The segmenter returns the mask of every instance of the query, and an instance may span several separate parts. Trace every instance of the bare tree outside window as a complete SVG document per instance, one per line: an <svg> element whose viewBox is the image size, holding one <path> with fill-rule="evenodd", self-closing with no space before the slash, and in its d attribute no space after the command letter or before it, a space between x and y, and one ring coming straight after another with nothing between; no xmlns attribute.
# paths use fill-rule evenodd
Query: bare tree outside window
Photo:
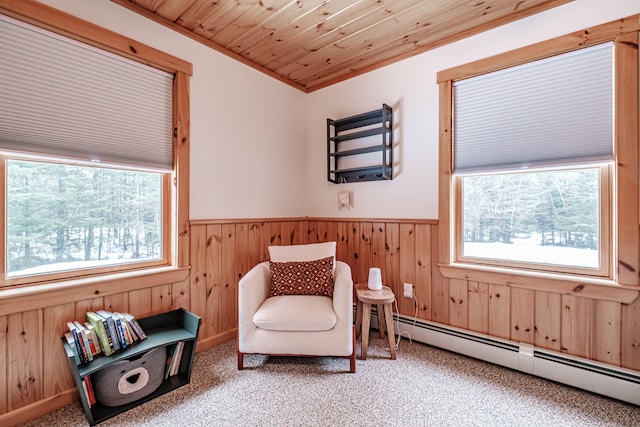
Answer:
<svg viewBox="0 0 640 427"><path fill-rule="evenodd" d="M525 172L469 176L462 177L464 205L463 257L497 259L540 264L563 265L599 269L599 168L554 171Z"/></svg>
<svg viewBox="0 0 640 427"><path fill-rule="evenodd" d="M82 269L160 259L162 255L162 174L158 173L18 160L7 160L7 277L12 277Z"/></svg>

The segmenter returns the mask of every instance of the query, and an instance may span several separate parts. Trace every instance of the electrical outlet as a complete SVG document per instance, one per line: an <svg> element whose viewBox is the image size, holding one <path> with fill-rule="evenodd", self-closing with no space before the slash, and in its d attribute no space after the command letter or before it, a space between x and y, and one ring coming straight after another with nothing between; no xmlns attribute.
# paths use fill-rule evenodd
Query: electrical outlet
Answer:
<svg viewBox="0 0 640 427"><path fill-rule="evenodd" d="M404 297L408 298L412 298L413 296L413 285L409 283L404 283Z"/></svg>

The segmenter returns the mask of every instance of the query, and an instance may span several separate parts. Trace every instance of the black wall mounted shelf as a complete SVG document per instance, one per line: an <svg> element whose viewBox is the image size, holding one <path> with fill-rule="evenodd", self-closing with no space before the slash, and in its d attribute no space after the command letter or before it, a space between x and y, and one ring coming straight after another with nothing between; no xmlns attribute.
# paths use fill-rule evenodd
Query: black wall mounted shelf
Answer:
<svg viewBox="0 0 640 427"><path fill-rule="evenodd" d="M393 179L393 109L384 103L381 109L341 119L327 119L327 180L334 183L362 182L366 181L389 180ZM372 158L371 153L380 153Z"/></svg>

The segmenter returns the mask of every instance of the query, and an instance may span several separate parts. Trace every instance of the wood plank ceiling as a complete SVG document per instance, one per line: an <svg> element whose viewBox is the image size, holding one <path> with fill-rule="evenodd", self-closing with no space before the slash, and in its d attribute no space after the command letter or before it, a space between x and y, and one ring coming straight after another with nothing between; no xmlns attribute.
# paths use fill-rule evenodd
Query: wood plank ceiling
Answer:
<svg viewBox="0 0 640 427"><path fill-rule="evenodd" d="M111 0L199 41L214 49L232 57L306 92L310 92L443 45L574 0Z"/></svg>

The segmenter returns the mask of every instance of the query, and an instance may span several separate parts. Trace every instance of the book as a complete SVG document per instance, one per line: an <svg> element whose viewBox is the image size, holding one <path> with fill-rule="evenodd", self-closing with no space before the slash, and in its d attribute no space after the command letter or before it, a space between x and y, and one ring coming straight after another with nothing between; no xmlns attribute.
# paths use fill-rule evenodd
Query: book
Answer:
<svg viewBox="0 0 640 427"><path fill-rule="evenodd" d="M167 352L168 353L167 358L165 372L165 379L174 376L178 373L181 359L184 348L184 341L181 341L168 347Z"/></svg>
<svg viewBox="0 0 640 427"><path fill-rule="evenodd" d="M94 392L92 383L90 375L88 375L82 378L82 380L83 388L85 392L86 397L90 407L94 405L96 403L95 392Z"/></svg>
<svg viewBox="0 0 640 427"><path fill-rule="evenodd" d="M86 363L88 360L88 358L82 337L80 331L78 331L73 321L69 321L67 325L72 334L74 341L74 345L78 354L81 363Z"/></svg>
<svg viewBox="0 0 640 427"><path fill-rule="evenodd" d="M138 335L136 334L131 325L123 316L124 322L126 326L127 330L128 333L132 342L138 341L139 339Z"/></svg>
<svg viewBox="0 0 640 427"><path fill-rule="evenodd" d="M74 324L79 334L84 353L87 361L93 361L93 355L89 341L89 338L83 325L77 321L73 321Z"/></svg>
<svg viewBox="0 0 640 427"><path fill-rule="evenodd" d="M82 392L86 398L87 402L88 402L90 407L91 407L91 403L89 397L89 392L87 388L87 384L83 377L82 381L81 379L82 388Z"/></svg>
<svg viewBox="0 0 640 427"><path fill-rule="evenodd" d="M120 318L117 314L118 313L111 313L112 318L115 323L115 326L118 337L119 342L123 351L124 350L126 349L128 345L125 331L124 330L124 326Z"/></svg>
<svg viewBox="0 0 640 427"><path fill-rule="evenodd" d="M144 340L147 336L143 329L142 328L135 318L135 317L128 313L124 313L122 314L126 317L125 318L129 323L132 328L138 336L140 340Z"/></svg>
<svg viewBox="0 0 640 427"><path fill-rule="evenodd" d="M76 364L80 364L83 363L80 358L74 337L73 336L72 332L69 332L65 333L65 338L67 342L72 350Z"/></svg>
<svg viewBox="0 0 640 427"><path fill-rule="evenodd" d="M128 345L129 345L136 341L138 338L134 331L132 330L131 326L127 320L126 319L123 313L116 312L112 313L119 318L121 322L125 335L126 340Z"/></svg>
<svg viewBox="0 0 640 427"><path fill-rule="evenodd" d="M72 335L72 342L71 344L80 361L80 363L84 363L85 361L82 350L80 347L80 342L77 336L77 332L73 323L74 322L67 322L67 326L69 330Z"/></svg>
<svg viewBox="0 0 640 427"><path fill-rule="evenodd" d="M104 319L106 320L108 328L108 332L111 337L111 340L113 347L114 352L120 350L121 347L118 334L114 320L109 312L104 310L100 310L95 312Z"/></svg>
<svg viewBox="0 0 640 427"><path fill-rule="evenodd" d="M89 322L85 322L84 325L86 331L89 338L89 341L92 353L94 356L101 353L101 348L100 344L99 339L95 330L95 327Z"/></svg>
<svg viewBox="0 0 640 427"><path fill-rule="evenodd" d="M92 324L97 334L99 339L102 352L105 356L110 356L113 352L113 348L110 337L107 330L108 327L105 320L95 312L89 311L85 315L88 322Z"/></svg>
<svg viewBox="0 0 640 427"><path fill-rule="evenodd" d="M175 353L175 349L177 348L177 344L173 344L173 345L167 347L167 355L164 378L165 380L169 378L173 362L174 355Z"/></svg>
<svg viewBox="0 0 640 427"><path fill-rule="evenodd" d="M174 354L172 365L173 365L170 372L170 376L174 376L178 373L183 352L184 346L184 341L180 341L177 345Z"/></svg>

